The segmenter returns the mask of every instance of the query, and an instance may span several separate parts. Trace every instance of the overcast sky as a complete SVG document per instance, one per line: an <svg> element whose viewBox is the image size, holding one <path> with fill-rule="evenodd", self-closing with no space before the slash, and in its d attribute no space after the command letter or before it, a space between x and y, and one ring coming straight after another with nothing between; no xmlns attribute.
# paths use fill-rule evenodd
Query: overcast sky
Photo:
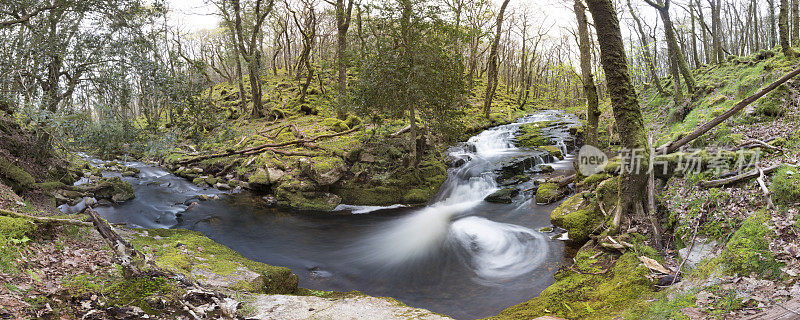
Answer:
<svg viewBox="0 0 800 320"><path fill-rule="evenodd" d="M186 31L195 31L205 29L213 29L218 25L219 17L215 15L216 9L212 4L207 4L205 0L169 0L169 5L172 11L169 17L172 25L179 26ZM523 6L528 6L532 15L542 18L533 21L541 21L542 26L547 27L555 25L550 34L555 36L560 32L560 28L570 28L574 22L574 15L571 10L571 1L537 0L511 0L509 10L519 9ZM499 5L499 0L492 0L498 2Z"/></svg>

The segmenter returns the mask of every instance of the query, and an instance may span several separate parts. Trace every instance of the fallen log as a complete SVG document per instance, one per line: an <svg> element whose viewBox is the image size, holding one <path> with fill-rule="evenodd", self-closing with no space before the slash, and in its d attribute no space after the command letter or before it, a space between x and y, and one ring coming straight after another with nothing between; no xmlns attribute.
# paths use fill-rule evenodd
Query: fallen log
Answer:
<svg viewBox="0 0 800 320"><path fill-rule="evenodd" d="M771 145L763 141L756 139L752 139L742 143L732 150L734 150L734 151L738 150L752 146L759 146L768 149L782 152L783 150L782 148Z"/></svg>
<svg viewBox="0 0 800 320"><path fill-rule="evenodd" d="M45 217L40 217L27 215L3 209L0 209L0 215L30 220L34 222L43 223L47 223L67 225L77 226L84 227L93 227L93 223L78 220L70 219L60 219Z"/></svg>
<svg viewBox="0 0 800 320"><path fill-rule="evenodd" d="M312 143L320 139L329 138L344 135L355 132L361 128L361 126L357 126L349 130L333 134L321 135L316 137L310 138L299 139L281 143L277 143L263 144L258 146L237 150L227 152L196 157L175 162L178 165L184 165L205 160L230 156L235 155L251 155L269 151L279 154L293 156L314 156L314 153L310 153L298 151L288 151L277 149L276 148L294 145Z"/></svg>
<svg viewBox="0 0 800 320"><path fill-rule="evenodd" d="M395 137L400 135L410 130L411 126L409 125L405 127L390 135L391 137Z"/></svg>
<svg viewBox="0 0 800 320"><path fill-rule="evenodd" d="M800 68L797 68L784 76L758 91L758 92L740 101L728 110L706 123L697 128L696 130L674 141L664 144L658 148L658 153L671 153L676 151L681 147L701 136L718 125L739 112L752 103L778 87L792 78L800 74Z"/></svg>
<svg viewBox="0 0 800 320"><path fill-rule="evenodd" d="M95 210L89 208L85 211L92 218L92 223L101 236L109 243L121 265L123 270L123 276L127 278L143 276L152 273L147 271L154 271L158 272L153 262L148 259L145 255L139 252L128 242L123 239L120 235L116 233L108 222L99 216Z"/></svg>
<svg viewBox="0 0 800 320"><path fill-rule="evenodd" d="M751 179L759 177L760 173L763 171L764 175L777 169L781 165L775 165L762 169L764 170L758 169L747 172L734 176L722 179L713 180L707 181L701 181L699 184L700 187L705 188L711 188L724 186Z"/></svg>
<svg viewBox="0 0 800 320"><path fill-rule="evenodd" d="M756 179L759 185L761 190L767 201L768 207L768 208L772 210L776 209L776 208L772 200L770 190L768 189L764 180L765 176L764 170L763 169L759 167L758 169L759 175Z"/></svg>

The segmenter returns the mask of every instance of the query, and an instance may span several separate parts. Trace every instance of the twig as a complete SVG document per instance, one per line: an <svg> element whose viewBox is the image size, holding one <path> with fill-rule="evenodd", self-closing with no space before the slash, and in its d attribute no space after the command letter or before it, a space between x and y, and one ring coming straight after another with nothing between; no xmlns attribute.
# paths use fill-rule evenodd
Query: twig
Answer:
<svg viewBox="0 0 800 320"><path fill-rule="evenodd" d="M719 187L751 179L756 178L760 175L761 168L754 170L731 177L722 179L706 181L701 181L698 185L703 188L708 188ZM780 167L780 165L776 165L763 169L764 174L770 173Z"/></svg>

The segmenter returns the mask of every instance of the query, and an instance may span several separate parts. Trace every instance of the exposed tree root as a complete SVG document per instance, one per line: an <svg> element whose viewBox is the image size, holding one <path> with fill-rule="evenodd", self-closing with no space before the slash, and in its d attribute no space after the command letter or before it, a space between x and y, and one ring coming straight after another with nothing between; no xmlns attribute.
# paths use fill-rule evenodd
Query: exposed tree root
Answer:
<svg viewBox="0 0 800 320"><path fill-rule="evenodd" d="M701 181L699 184L700 187L705 188L711 188L724 186L740 182L759 177L762 174L766 174L771 172L777 169L781 165L775 165L762 169L758 169L736 175L728 178L706 181Z"/></svg>

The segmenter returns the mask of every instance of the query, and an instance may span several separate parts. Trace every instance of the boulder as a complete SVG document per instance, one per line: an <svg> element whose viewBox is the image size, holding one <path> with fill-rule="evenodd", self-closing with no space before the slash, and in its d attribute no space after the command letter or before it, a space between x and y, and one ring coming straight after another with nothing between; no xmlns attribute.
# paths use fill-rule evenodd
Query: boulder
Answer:
<svg viewBox="0 0 800 320"><path fill-rule="evenodd" d="M550 182L539 185L536 194L536 202L540 204L549 204L557 201L561 199L565 195L565 191L561 189L557 183L551 183Z"/></svg>
<svg viewBox="0 0 800 320"><path fill-rule="evenodd" d="M511 203L513 198L519 194L519 190L516 188L505 188L491 194L484 199L485 201L495 203Z"/></svg>
<svg viewBox="0 0 800 320"><path fill-rule="evenodd" d="M267 171L263 169L259 169L257 172L249 176L248 181L249 188L253 190L260 191L264 191L268 190L271 184L271 180L269 175Z"/></svg>
<svg viewBox="0 0 800 320"><path fill-rule="evenodd" d="M585 193L580 193L574 195L562 203L555 209L551 213L551 223L555 226L567 230L569 240L579 244L586 242L593 230L602 223L603 216L596 204L583 198Z"/></svg>
<svg viewBox="0 0 800 320"><path fill-rule="evenodd" d="M716 257L718 253L717 247L718 245L717 241L701 238L697 238L694 245L691 249L688 247L679 250L679 255L682 260L685 260L686 267L691 270L699 266L702 261Z"/></svg>

